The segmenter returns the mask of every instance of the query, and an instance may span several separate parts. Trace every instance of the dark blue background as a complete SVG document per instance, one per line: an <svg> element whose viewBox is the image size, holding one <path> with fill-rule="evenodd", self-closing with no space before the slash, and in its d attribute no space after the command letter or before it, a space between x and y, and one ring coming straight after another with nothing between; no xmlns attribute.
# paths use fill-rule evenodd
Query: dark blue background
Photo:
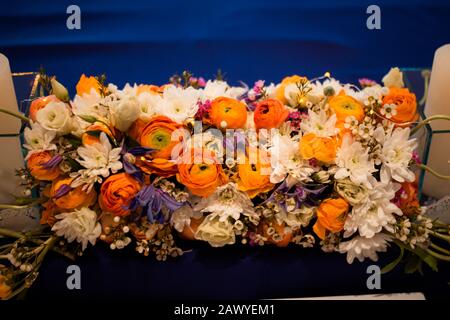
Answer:
<svg viewBox="0 0 450 320"><path fill-rule="evenodd" d="M106 73L111 81L120 85L130 82L163 84L173 73L187 69L209 78L220 68L227 73L227 79L236 84L240 79L248 83L261 78L276 82L286 75L295 73L312 77L331 71L334 76L344 81L354 81L363 76L379 79L391 66L408 67L430 67L436 48L450 41L450 1L423 0L397 1L308 1L252 0L191 1L183 0L157 1L66 1L0 0L0 52L8 55L13 71L37 70L42 64L50 74L55 74L72 90L81 73L92 74ZM81 297L85 298L120 297L187 298L257 298L369 293L365 284L367 263L347 266L344 255L327 255L317 250L264 248L244 249L240 247L213 249L201 244L187 244L196 247L194 251L179 259L162 263L136 255L130 248L124 252L110 252L101 245L88 251L78 262L82 269L83 291L68 291L65 285L67 261L54 255L44 264L41 276L30 292L30 298ZM439 274L427 273L427 277L403 276L400 268L382 279L382 292L423 291L430 296L440 297L449 296L449 265ZM66 7L71 4L79 4L82 12L82 30L70 32L66 27ZM382 29L371 31L366 28L366 9L369 4L377 4L381 7ZM396 258L394 252L383 256L381 266Z"/></svg>
<svg viewBox="0 0 450 320"><path fill-rule="evenodd" d="M363 76L379 79L391 66L410 67L430 67L436 48L450 41L450 1L424 0L394 1L341 1L225 0L193 1L181 0L159 1L71 1L0 0L0 51L9 56L13 71L37 70L42 64L50 74L56 74L66 84L73 87L81 73L92 74L106 73L112 82L122 85L128 82L163 84L173 73L188 69L199 75L211 78L219 67L227 73L227 79L233 83L242 80L250 83L260 78L276 82L286 75L296 73L313 77L330 70L334 76L345 81L354 81ZM71 4L78 4L81 9L82 30L69 31L66 27L66 7ZM378 4L381 8L382 30L367 30L366 25L368 4Z"/></svg>

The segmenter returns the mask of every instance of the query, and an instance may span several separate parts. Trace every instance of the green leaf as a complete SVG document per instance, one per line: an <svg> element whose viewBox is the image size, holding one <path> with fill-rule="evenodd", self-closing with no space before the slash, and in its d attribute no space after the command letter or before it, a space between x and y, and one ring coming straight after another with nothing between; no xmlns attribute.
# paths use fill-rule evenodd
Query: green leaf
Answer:
<svg viewBox="0 0 450 320"><path fill-rule="evenodd" d="M414 254L410 254L410 255L407 261L406 262L404 270L406 274L412 274L418 271L420 272L421 268L422 262L418 256Z"/></svg>
<svg viewBox="0 0 450 320"><path fill-rule="evenodd" d="M72 171L77 171L83 168L83 166L82 166L75 160L71 158L67 158L66 160L69 164L71 167Z"/></svg>
<svg viewBox="0 0 450 320"><path fill-rule="evenodd" d="M393 261L381 269L381 274L385 274L393 270L402 260L404 253L404 249L403 247L399 247L400 249L400 253L398 257Z"/></svg>
<svg viewBox="0 0 450 320"><path fill-rule="evenodd" d="M86 131L86 135L87 134L94 137L99 138L101 133L103 132L100 130L93 130L91 131Z"/></svg>
<svg viewBox="0 0 450 320"><path fill-rule="evenodd" d="M79 115L80 118L85 121L89 123L95 123L97 120L97 118L93 116L89 115Z"/></svg>

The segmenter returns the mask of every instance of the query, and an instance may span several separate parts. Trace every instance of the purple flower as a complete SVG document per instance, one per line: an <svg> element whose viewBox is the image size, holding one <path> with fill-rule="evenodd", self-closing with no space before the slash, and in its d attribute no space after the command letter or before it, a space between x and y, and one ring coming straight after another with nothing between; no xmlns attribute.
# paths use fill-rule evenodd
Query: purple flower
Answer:
<svg viewBox="0 0 450 320"><path fill-rule="evenodd" d="M143 207L143 211L147 216L150 222L153 223L155 218L160 222L164 222L164 217L161 213L163 206L171 213L186 204L185 202L179 202L172 198L170 195L163 191L154 187L153 185L148 185L143 187L131 202L128 209L135 210L139 207Z"/></svg>
<svg viewBox="0 0 450 320"><path fill-rule="evenodd" d="M52 169L56 168L63 160L62 156L57 154L58 155L53 156L50 160L43 164L42 163L42 167L49 170Z"/></svg>

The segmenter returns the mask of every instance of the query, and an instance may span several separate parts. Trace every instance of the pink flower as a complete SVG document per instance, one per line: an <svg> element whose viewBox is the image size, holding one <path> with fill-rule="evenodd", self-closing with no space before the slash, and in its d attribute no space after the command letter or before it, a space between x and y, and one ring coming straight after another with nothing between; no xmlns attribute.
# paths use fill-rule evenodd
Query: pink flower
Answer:
<svg viewBox="0 0 450 320"><path fill-rule="evenodd" d="M257 81L256 81L253 87L253 91L255 92L255 94L263 93L262 92L264 85L265 81L263 80L259 80Z"/></svg>

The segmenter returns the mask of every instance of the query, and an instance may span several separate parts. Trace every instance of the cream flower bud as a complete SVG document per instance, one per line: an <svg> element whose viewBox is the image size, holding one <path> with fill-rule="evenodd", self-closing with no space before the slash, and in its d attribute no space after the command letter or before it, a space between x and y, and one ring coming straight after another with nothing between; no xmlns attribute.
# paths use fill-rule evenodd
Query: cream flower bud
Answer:
<svg viewBox="0 0 450 320"><path fill-rule="evenodd" d="M389 72L383 77L382 81L385 87L396 87L400 88L404 87L403 76L403 75L399 68L395 67L396 68L391 68Z"/></svg>
<svg viewBox="0 0 450 320"><path fill-rule="evenodd" d="M65 87L54 78L51 79L52 92L58 99L64 102L68 102L70 99L68 91Z"/></svg>

